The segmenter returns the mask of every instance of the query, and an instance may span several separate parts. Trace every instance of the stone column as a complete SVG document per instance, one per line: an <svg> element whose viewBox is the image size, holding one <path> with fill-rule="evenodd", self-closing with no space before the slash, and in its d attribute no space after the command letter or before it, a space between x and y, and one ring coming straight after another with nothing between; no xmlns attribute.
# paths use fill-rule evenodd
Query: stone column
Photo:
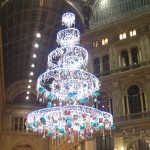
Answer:
<svg viewBox="0 0 150 150"><path fill-rule="evenodd" d="M19 125L20 121L20 117L18 117L18 121L17 130L19 130L19 129L20 123Z"/></svg>
<svg viewBox="0 0 150 150"><path fill-rule="evenodd" d="M119 67L123 66L121 64L121 56L119 54L118 59Z"/></svg>
<svg viewBox="0 0 150 150"><path fill-rule="evenodd" d="M141 49L139 49L138 58L139 58L139 62L143 61L142 60L141 51Z"/></svg>
<svg viewBox="0 0 150 150"><path fill-rule="evenodd" d="M25 122L23 121L25 121L23 117L23 119L22 130L23 132L25 130L24 127Z"/></svg>
<svg viewBox="0 0 150 150"><path fill-rule="evenodd" d="M103 62L101 57L99 57L100 61L100 77L102 75L103 69Z"/></svg>
<svg viewBox="0 0 150 150"><path fill-rule="evenodd" d="M132 65L133 61L132 63L132 58L131 51L128 50L129 63L129 66Z"/></svg>
<svg viewBox="0 0 150 150"><path fill-rule="evenodd" d="M2 35L1 26L0 29L0 46L1 44L0 49L0 71L1 69L0 76L0 132L2 129L2 125L3 119L2 121L3 114L2 116L3 112L4 108L3 110L4 106L4 94L5 96L4 92L5 94L4 90L5 91L3 79L4 73L2 70L3 70L3 58L2 60L3 56L3 55L2 51L3 53L2 45Z"/></svg>
<svg viewBox="0 0 150 150"><path fill-rule="evenodd" d="M78 145L77 150L81 150L81 145Z"/></svg>
<svg viewBox="0 0 150 150"><path fill-rule="evenodd" d="M12 130L12 122L13 116L11 115L9 115L9 130Z"/></svg>
<svg viewBox="0 0 150 150"><path fill-rule="evenodd" d="M123 114L125 114L125 107L124 100L124 96L122 96L122 106L123 110L122 108Z"/></svg>
<svg viewBox="0 0 150 150"><path fill-rule="evenodd" d="M127 109L127 114L130 114L129 103L128 95L126 95L126 99Z"/></svg>
<svg viewBox="0 0 150 150"><path fill-rule="evenodd" d="M89 72L93 73L94 72L93 69L93 61L91 55L91 53L88 53L88 64L87 69L88 67Z"/></svg>
<svg viewBox="0 0 150 150"><path fill-rule="evenodd" d="M12 116L12 130L14 130L15 119L16 118Z"/></svg>
<svg viewBox="0 0 150 150"><path fill-rule="evenodd" d="M95 147L94 140L89 140L91 141L86 141L85 144L85 150L95 150Z"/></svg>
<svg viewBox="0 0 150 150"><path fill-rule="evenodd" d="M117 79L113 81L112 82L112 89L113 87L112 93L113 105L113 109L114 115L119 115L122 113L122 109L121 105L122 107L121 96L121 90L120 92L121 89L119 81Z"/></svg>
<svg viewBox="0 0 150 150"><path fill-rule="evenodd" d="M96 103L96 109L98 109L98 100Z"/></svg>
<svg viewBox="0 0 150 150"><path fill-rule="evenodd" d="M108 102L109 104L109 112L112 113L111 107L111 103L109 98Z"/></svg>
<svg viewBox="0 0 150 150"><path fill-rule="evenodd" d="M119 65L118 58L118 47L117 46L113 44L114 45L110 45L109 50L109 58L110 66L110 70L113 70L118 69Z"/></svg>
<svg viewBox="0 0 150 150"><path fill-rule="evenodd" d="M144 97L145 101L146 111L150 110L149 109L148 104L146 91L142 92L144 93Z"/></svg>
<svg viewBox="0 0 150 150"><path fill-rule="evenodd" d="M142 37L141 35L140 42L141 52L142 60L144 61L148 61L150 59L149 50L150 44L148 35L143 35Z"/></svg>
<svg viewBox="0 0 150 150"><path fill-rule="evenodd" d="M140 56L140 51L138 49L137 57L138 59L138 63L142 62L141 61Z"/></svg>
<svg viewBox="0 0 150 150"><path fill-rule="evenodd" d="M143 101L142 92L140 92L140 96L141 106L141 112L145 112L144 111Z"/></svg>

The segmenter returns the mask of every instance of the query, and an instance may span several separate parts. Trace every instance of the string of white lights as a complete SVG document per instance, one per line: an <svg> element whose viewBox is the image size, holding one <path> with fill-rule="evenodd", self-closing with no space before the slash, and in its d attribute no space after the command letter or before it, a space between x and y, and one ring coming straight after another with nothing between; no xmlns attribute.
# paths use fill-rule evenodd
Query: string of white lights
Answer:
<svg viewBox="0 0 150 150"><path fill-rule="evenodd" d="M65 13L62 17L62 24L68 28L58 32L57 37L57 42L60 46L60 48L57 48L48 55L47 69L44 73L40 75L37 81L37 94L38 100L45 102L45 100L50 99L47 105L49 108L42 109L34 111L28 114L26 123L27 131L30 130L44 135L45 136L51 136L55 138L59 137L66 133L69 141L73 141L75 135L78 135L82 138L88 137L86 138L92 137L94 131L100 130L104 136L105 130L110 130L114 129L113 118L111 114L103 111L98 110L92 107L84 106L89 100L92 100L92 97L96 97L100 95L99 89L101 84L99 80L92 74L86 71L86 65L88 61L88 54L86 50L78 45L80 41L80 32L76 29L72 27L75 23L75 18L74 14L70 13Z"/></svg>

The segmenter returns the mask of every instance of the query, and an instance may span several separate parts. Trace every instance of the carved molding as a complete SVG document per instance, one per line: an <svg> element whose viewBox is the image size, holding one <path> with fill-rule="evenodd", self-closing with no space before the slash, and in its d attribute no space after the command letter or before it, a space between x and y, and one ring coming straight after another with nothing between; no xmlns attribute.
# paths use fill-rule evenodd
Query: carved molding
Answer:
<svg viewBox="0 0 150 150"><path fill-rule="evenodd" d="M122 79L119 83L121 88L121 92L123 92L120 94L125 95L126 95L128 90L130 86L135 85L137 85L139 87L140 91L146 90L144 89L145 87L146 82L147 82L145 78L141 78L137 77L138 78L134 79L135 77L134 78L130 78L129 80L129 77L127 81L127 79L123 80Z"/></svg>
<svg viewBox="0 0 150 150"><path fill-rule="evenodd" d="M134 79L130 80L130 81L127 85L125 89L125 91L128 91L128 88L133 85L137 85L139 88L141 92L144 87L145 83L145 79L138 79L140 78L133 80Z"/></svg>
<svg viewBox="0 0 150 150"><path fill-rule="evenodd" d="M123 130L123 135L124 143L127 144L131 142L131 138L132 140L135 139L135 137L138 138L146 138L148 140L149 139L150 141L150 127L149 129L145 129L139 128L139 129L125 130Z"/></svg>

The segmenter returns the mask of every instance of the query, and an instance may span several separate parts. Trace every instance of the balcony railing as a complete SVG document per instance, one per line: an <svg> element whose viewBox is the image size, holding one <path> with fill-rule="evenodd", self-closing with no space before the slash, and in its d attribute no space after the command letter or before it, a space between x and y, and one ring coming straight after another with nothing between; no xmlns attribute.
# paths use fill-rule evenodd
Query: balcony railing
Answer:
<svg viewBox="0 0 150 150"><path fill-rule="evenodd" d="M144 62L132 65L128 66L121 67L117 69L108 71L106 72L101 72L100 74L102 77L111 75L116 74L123 72L125 72L130 71L134 69L134 70L137 69L146 67L150 65L150 61L146 61L148 62Z"/></svg>
<svg viewBox="0 0 150 150"><path fill-rule="evenodd" d="M146 111L144 112L133 114L129 114L117 116L114 116L114 121L116 124L120 123L118 124L123 123L130 122L138 120L139 121L148 121L148 118L150 121L150 111Z"/></svg>

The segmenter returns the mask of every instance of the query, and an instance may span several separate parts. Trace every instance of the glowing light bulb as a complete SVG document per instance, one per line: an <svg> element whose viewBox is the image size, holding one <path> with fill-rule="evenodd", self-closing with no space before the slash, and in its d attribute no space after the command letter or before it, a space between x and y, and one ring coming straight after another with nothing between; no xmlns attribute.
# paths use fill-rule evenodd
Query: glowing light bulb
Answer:
<svg viewBox="0 0 150 150"><path fill-rule="evenodd" d="M30 72L30 75L33 76L35 74L32 72Z"/></svg>
<svg viewBox="0 0 150 150"><path fill-rule="evenodd" d="M28 88L31 88L30 84L29 86L28 84Z"/></svg>
<svg viewBox="0 0 150 150"><path fill-rule="evenodd" d="M35 64L31 64L31 67L34 68L35 66Z"/></svg>
<svg viewBox="0 0 150 150"><path fill-rule="evenodd" d="M35 43L34 47L37 48L39 47L38 43Z"/></svg>
<svg viewBox="0 0 150 150"><path fill-rule="evenodd" d="M27 101L29 98L29 96L26 96Z"/></svg>
<svg viewBox="0 0 150 150"><path fill-rule="evenodd" d="M97 99L94 99L94 102L97 102Z"/></svg>
<svg viewBox="0 0 150 150"><path fill-rule="evenodd" d="M37 38L40 38L41 36L40 32L39 34L38 32L36 35Z"/></svg>
<svg viewBox="0 0 150 150"><path fill-rule="evenodd" d="M33 54L33 58L36 58L36 54Z"/></svg>
<svg viewBox="0 0 150 150"><path fill-rule="evenodd" d="M30 79L29 82L30 83L33 81Z"/></svg>

